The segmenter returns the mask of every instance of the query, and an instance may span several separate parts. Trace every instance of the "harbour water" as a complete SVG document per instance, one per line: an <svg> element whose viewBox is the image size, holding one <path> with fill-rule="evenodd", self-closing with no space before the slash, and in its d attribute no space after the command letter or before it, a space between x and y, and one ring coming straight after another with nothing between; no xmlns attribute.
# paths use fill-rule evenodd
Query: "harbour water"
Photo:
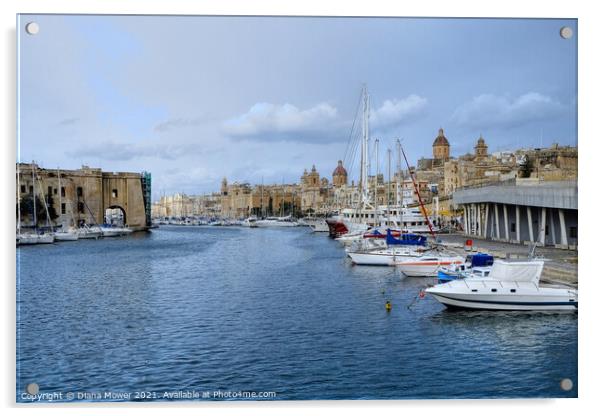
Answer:
<svg viewBox="0 0 602 416"><path fill-rule="evenodd" d="M234 227L162 227L148 233L135 233L127 237L17 248L17 402L33 400L23 394L30 383L39 384L39 393L72 392L83 400L96 400L101 393L101 400L166 400L165 391L177 399L191 398L177 392L275 392L275 400L577 397L577 314L451 312L430 297L417 297L427 280L419 278L405 278L393 268L352 266L338 243L303 227L276 229L253 229ZM141 396L102 396L106 393L149 392ZM570 391L561 390L560 381L569 377L574 385ZM212 395L201 399L222 400L231 398ZM390 313L383 307L388 299L393 304ZM58 401L72 399L64 394Z"/></svg>

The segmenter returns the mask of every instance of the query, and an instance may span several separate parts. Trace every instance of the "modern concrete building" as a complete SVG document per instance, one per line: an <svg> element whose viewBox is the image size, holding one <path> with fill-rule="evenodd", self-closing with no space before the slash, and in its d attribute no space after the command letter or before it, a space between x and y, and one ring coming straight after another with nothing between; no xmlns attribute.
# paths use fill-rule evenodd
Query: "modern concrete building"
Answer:
<svg viewBox="0 0 602 416"><path fill-rule="evenodd" d="M537 179L522 180L518 179L492 185L455 190L453 197L454 204L464 208L464 229L467 236L471 236L518 243L536 243L540 245L551 245L561 248L577 248L578 208L578 190L576 181L541 182Z"/></svg>

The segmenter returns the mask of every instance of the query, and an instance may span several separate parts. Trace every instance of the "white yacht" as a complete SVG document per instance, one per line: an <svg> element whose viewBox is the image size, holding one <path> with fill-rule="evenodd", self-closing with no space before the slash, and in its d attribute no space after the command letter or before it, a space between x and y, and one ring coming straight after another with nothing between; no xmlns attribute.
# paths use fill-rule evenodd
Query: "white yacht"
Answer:
<svg viewBox="0 0 602 416"><path fill-rule="evenodd" d="M426 293L430 294L438 301L450 308L498 310L542 311L578 311L578 291L574 288L556 285L540 286L539 281L544 265L543 260L516 261L496 260L493 265L488 276L477 277L477 276L441 284L426 289Z"/></svg>
<svg viewBox="0 0 602 416"><path fill-rule="evenodd" d="M77 241L79 238L79 234L77 230L73 229L68 229L70 230L62 231L55 231L54 235L56 241Z"/></svg>
<svg viewBox="0 0 602 416"><path fill-rule="evenodd" d="M257 221L258 220L256 216L250 216L241 222L241 225L245 227L254 228L258 228Z"/></svg>
<svg viewBox="0 0 602 416"><path fill-rule="evenodd" d="M127 235L133 232L132 231L132 230L126 227L115 226L113 225L103 224L103 225L99 227L102 233L103 238L104 237L114 237Z"/></svg>
<svg viewBox="0 0 602 416"><path fill-rule="evenodd" d="M54 235L49 233L44 234L32 233L17 234L17 241L18 245L22 245L45 244L50 244L54 242Z"/></svg>
<svg viewBox="0 0 602 416"><path fill-rule="evenodd" d="M285 217L270 217L261 220L257 220L256 223L258 227L293 227L298 226L297 222L293 220L291 216L287 216Z"/></svg>
<svg viewBox="0 0 602 416"><path fill-rule="evenodd" d="M393 266L401 260L411 258L417 258L423 255L424 250L415 246L400 246L396 247L393 247L360 252L348 252L347 254L351 259L354 264L361 265L384 266Z"/></svg>
<svg viewBox="0 0 602 416"><path fill-rule="evenodd" d="M324 218L314 217L306 217L299 220L298 223L299 225L308 226L314 232L328 232L329 228Z"/></svg>
<svg viewBox="0 0 602 416"><path fill-rule="evenodd" d="M103 232L99 226L93 226L83 225L82 227L78 228L77 233L78 231L78 238L81 239L97 239L103 236Z"/></svg>

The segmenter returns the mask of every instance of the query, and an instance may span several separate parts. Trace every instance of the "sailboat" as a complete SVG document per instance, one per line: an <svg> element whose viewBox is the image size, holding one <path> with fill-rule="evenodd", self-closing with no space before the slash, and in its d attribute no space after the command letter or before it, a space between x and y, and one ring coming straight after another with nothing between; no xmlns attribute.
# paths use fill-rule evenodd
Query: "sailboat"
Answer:
<svg viewBox="0 0 602 416"><path fill-rule="evenodd" d="M101 229L98 225L92 212L88 206L84 199L82 202L84 206L88 211L94 223L92 225L84 224L86 223L80 225L77 231L79 239L97 239L103 236L103 233ZM87 177L86 179L86 186L87 184Z"/></svg>
<svg viewBox="0 0 602 416"><path fill-rule="evenodd" d="M35 166L33 161L32 163L33 201L33 223L34 233L21 233L20 226L20 217L19 220L18 241L19 245L46 244L54 243L54 234L49 232L39 231L37 225L36 194L36 185ZM46 218L49 226L49 213L45 200L43 200L46 211Z"/></svg>
<svg viewBox="0 0 602 416"><path fill-rule="evenodd" d="M79 238L79 233L74 228L70 228L66 230L61 229L60 231L55 231L54 235L57 241L77 241ZM59 194L59 211L62 216L62 191L60 170L57 169L58 184Z"/></svg>

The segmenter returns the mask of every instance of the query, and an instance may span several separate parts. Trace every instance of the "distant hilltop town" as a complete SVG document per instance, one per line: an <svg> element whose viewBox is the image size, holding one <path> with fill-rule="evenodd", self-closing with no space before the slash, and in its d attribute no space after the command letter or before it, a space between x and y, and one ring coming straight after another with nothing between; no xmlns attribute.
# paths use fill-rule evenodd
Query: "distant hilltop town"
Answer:
<svg viewBox="0 0 602 416"><path fill-rule="evenodd" d="M577 180L578 155L576 147L555 144L548 148L519 149L512 152L508 151L489 153L485 139L481 135L476 141L473 152L457 157L451 157L451 146L441 127L432 144L432 157L419 159L417 165L411 169L415 175L420 194L427 205L435 201L441 209L441 215L449 214L454 209L450 205L452 195L458 189L491 184L512 180L528 182ZM331 175L331 181L320 175L315 166L303 172L298 183L269 185L229 182L226 177L222 181L220 191L211 194L192 196L179 193L163 197L152 205L152 217L175 217L198 216L240 218L252 215L291 215L299 217L307 215L324 215L358 203L360 199L359 188L356 183L348 181L348 172L340 159ZM369 176L367 185L377 204L382 205L398 203L402 197L410 206L419 202L407 170L403 170L398 167L387 182L383 173Z"/></svg>

